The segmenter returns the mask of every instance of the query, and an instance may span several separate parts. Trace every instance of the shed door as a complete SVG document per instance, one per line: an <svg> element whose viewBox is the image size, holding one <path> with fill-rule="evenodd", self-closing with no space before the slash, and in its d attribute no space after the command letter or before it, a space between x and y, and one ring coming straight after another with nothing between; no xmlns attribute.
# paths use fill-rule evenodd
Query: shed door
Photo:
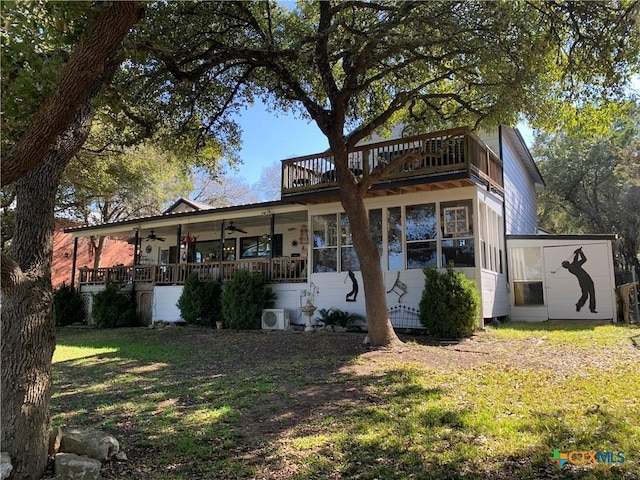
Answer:
<svg viewBox="0 0 640 480"><path fill-rule="evenodd" d="M611 277L611 257L608 243L581 244L543 247L546 301L549 319L614 319L614 290L615 286ZM581 253L574 253L582 247Z"/></svg>

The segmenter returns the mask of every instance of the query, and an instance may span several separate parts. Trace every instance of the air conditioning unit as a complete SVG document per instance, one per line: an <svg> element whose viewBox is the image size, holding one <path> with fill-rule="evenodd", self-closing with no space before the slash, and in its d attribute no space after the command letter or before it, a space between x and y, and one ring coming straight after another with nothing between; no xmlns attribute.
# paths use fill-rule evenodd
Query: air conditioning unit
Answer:
<svg viewBox="0 0 640 480"><path fill-rule="evenodd" d="M286 330L289 326L289 317L288 310L284 309L262 309L262 329L271 330Z"/></svg>

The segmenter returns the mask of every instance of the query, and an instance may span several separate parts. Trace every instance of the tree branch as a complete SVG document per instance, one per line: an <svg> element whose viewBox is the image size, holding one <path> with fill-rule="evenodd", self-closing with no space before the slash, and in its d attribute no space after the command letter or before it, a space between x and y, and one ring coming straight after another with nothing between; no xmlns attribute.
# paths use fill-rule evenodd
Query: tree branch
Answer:
<svg viewBox="0 0 640 480"><path fill-rule="evenodd" d="M126 0L113 3L98 14L90 24L60 75L59 79L51 92L45 100L25 131L8 155L2 159L2 186L15 182L41 162L58 136L65 131L72 122L77 109L83 102L88 91L105 70L105 64L113 55L132 26L142 17L143 11L138 0Z"/></svg>

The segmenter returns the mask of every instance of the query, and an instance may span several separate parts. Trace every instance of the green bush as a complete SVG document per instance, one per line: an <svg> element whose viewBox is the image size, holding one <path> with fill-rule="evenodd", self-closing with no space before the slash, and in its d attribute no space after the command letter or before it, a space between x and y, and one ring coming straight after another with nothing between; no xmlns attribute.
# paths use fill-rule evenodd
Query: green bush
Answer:
<svg viewBox="0 0 640 480"><path fill-rule="evenodd" d="M230 328L239 329L253 329L260 328L260 321L262 309L272 308L275 303L276 294L267 286L267 280L262 274L258 273L253 274L243 270L238 270L233 279L225 284L222 295L222 312L225 322Z"/></svg>
<svg viewBox="0 0 640 480"><path fill-rule="evenodd" d="M104 290L98 293L93 296L92 312L92 316L98 328L110 328L134 326L138 325L136 313L135 305L129 297L120 293L121 287L118 283L108 282Z"/></svg>
<svg viewBox="0 0 640 480"><path fill-rule="evenodd" d="M419 306L420 312L420 320L431 335L443 338L459 338L470 337L474 331L479 311L480 299L475 282L469 279L462 273L454 271L452 265L448 265L446 272L441 273L434 267L430 267L423 270L426 278L425 286Z"/></svg>
<svg viewBox="0 0 640 480"><path fill-rule="evenodd" d="M84 322L85 318L84 304L79 293L75 290L63 283L61 287L54 291L53 296L53 300L56 325L63 326Z"/></svg>
<svg viewBox="0 0 640 480"><path fill-rule="evenodd" d="M352 313L335 308L330 309L319 309L318 312L320 319L326 326L338 326L346 328L358 320L364 320L363 315Z"/></svg>
<svg viewBox="0 0 640 480"><path fill-rule="evenodd" d="M193 273L186 278L182 293L177 303L177 305L180 310L182 319L188 323L209 326L214 326L216 321L222 320L221 309L221 299L222 287L220 282L209 280L200 280L197 274Z"/></svg>

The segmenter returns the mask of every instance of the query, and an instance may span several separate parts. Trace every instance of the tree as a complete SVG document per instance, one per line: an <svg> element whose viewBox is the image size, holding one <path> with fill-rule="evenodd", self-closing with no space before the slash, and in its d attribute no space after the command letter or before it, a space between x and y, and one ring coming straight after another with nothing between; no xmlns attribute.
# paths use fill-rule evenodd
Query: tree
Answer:
<svg viewBox="0 0 640 480"><path fill-rule="evenodd" d="M16 181L15 231L9 254L2 253L2 431L1 444L8 449L14 462L13 478L40 478L46 462L47 432L51 386L51 357L56 342L51 305L52 290L50 278L55 194L65 166L88 138L94 117L99 116L103 126L111 129L108 144L131 146L155 136L158 145L173 152L190 153L194 164L214 168L220 156L221 148L217 139L228 138L231 149L236 144L238 129L223 117L240 91L232 80L243 71L217 74L197 86L187 85L166 70L153 69L160 64L148 53L135 50L119 52L118 48L129 30L141 17L140 3L135 1L104 3L88 2L40 2L3 2L2 59L2 148L3 186ZM168 15L155 15L156 23L169 30L176 24L167 5ZM166 4L148 4L161 9ZM108 149L106 143L96 150Z"/></svg>
<svg viewBox="0 0 640 480"><path fill-rule="evenodd" d="M638 257L640 250L640 218L637 213L640 209L640 163L638 159L640 151L640 105L632 103L619 106L616 117L611 119L608 131L594 133L589 125L583 127L579 125L553 134L539 133L533 151L541 172L546 179L546 187L539 196L540 223L542 227L558 233L580 232L591 233L617 233L621 239L621 252L624 259L623 263L640 268Z"/></svg>
<svg viewBox="0 0 640 480"><path fill-rule="evenodd" d="M201 170L196 170L195 175L195 187L190 196L193 200L202 202L218 208L236 205L254 203L258 202L259 200L252 190L251 186L247 183L245 179L239 176L221 172L217 175L213 176L208 173Z"/></svg>
<svg viewBox="0 0 640 480"><path fill-rule="evenodd" d="M16 192L15 230L9 255L2 253L1 277L2 283L2 338L1 353L2 367L1 402L3 411L0 443L8 450L14 463L13 479L40 479L47 461L49 406L51 391L51 360L55 344L55 329L52 308L51 267L54 198L59 179L66 163L87 138L94 109L92 101L99 93L103 85L110 81L117 66L116 51L122 40L133 24L139 20L141 11L138 2L115 2L104 9L87 8L88 25L56 81L46 93L46 98L35 114L30 115L26 106L40 104L31 90L24 96L31 96L21 115L30 119L22 132L9 129L5 138L4 126L12 121L3 115L3 146L9 153L2 158L2 186L17 181ZM3 66L11 66L3 75L3 108L6 99L16 92L24 93L21 72L30 70L26 53L21 50L26 44L19 28L25 26L18 21L14 35L10 36L9 27L3 30ZM16 18L26 20L17 7L14 12L3 2L3 16L8 24ZM49 29L39 25L34 36L43 35L32 43L47 53L45 34ZM10 52L21 58L23 65L12 64ZM20 125L18 110L6 110Z"/></svg>
<svg viewBox="0 0 640 480"><path fill-rule="evenodd" d="M96 224L161 213L165 205L176 197L186 195L192 188L191 175L188 169L189 160L177 158L170 153L149 145L96 152L84 145L67 167L58 190L56 202L56 214L88 224ZM105 240L105 236L92 236L90 240L94 258L94 268L100 267L100 259Z"/></svg>
<svg viewBox="0 0 640 480"><path fill-rule="evenodd" d="M273 164L263 167L259 181L254 186L254 188L258 193L262 201L266 201L279 200L281 193L281 185L282 167L280 162L275 162Z"/></svg>
<svg viewBox="0 0 640 480"><path fill-rule="evenodd" d="M378 250L369 236L369 226L363 199L374 182L383 178L389 170L384 168L357 180L347 166L348 151L372 133L405 118L426 128L450 124L494 125L498 123L514 123L519 114L526 114L538 124L551 123L556 119L544 113L578 99L583 106L593 99L610 98L620 93L619 88L638 67L638 2L620 0L616 2L387 2L300 2L293 11L269 2L226 2L223 9L211 3L184 5L193 15L206 20L194 34L191 25L185 35L176 34L171 41L182 42L164 62L177 78L196 80L210 75L208 67L224 58L229 69L246 67L252 83L262 88L265 104L312 119L326 136L334 159L342 205L350 221L363 278L369 336L373 345L392 345L398 342L388 317Z"/></svg>

